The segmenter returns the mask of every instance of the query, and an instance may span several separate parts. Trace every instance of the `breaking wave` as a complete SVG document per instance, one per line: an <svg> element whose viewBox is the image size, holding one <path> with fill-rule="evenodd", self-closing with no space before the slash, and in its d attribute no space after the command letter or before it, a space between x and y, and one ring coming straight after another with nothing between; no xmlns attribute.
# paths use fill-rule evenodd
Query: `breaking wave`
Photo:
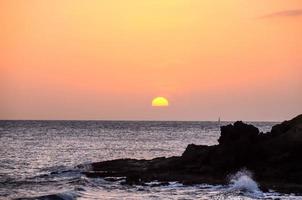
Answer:
<svg viewBox="0 0 302 200"><path fill-rule="evenodd" d="M250 196L254 198L259 198L263 197L264 194L263 193L259 188L259 187L256 181L254 181L252 177L252 173L249 171L244 169L237 172L236 174L232 175L229 177L230 181L229 187L227 191L231 193L233 193L242 194L246 196Z"/></svg>

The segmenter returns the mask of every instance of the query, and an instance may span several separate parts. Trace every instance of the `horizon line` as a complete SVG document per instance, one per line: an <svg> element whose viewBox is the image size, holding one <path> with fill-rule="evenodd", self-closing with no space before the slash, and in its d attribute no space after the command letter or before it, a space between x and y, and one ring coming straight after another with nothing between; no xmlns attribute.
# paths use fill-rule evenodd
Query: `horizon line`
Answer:
<svg viewBox="0 0 302 200"><path fill-rule="evenodd" d="M218 122L218 120L164 120L146 119L141 120L135 119L0 119L0 121L106 121L110 122L110 121L129 122ZM271 123L277 122L275 123L281 122L286 120L279 121L277 120L250 120L238 119L236 120L222 120L219 122L234 122L238 121L249 122L273 122Z"/></svg>

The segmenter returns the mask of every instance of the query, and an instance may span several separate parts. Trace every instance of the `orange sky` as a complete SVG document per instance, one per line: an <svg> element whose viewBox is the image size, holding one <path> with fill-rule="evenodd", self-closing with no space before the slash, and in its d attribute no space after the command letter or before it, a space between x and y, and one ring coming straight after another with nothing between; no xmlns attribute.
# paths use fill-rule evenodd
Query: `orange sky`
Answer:
<svg viewBox="0 0 302 200"><path fill-rule="evenodd" d="M226 1L210 0L49 0L0 0L0 119L94 119L155 120L217 120L219 116L224 120L284 120L302 112L302 0L230 0ZM170 106L166 108L151 108L151 99L156 96L164 96L170 100Z"/></svg>

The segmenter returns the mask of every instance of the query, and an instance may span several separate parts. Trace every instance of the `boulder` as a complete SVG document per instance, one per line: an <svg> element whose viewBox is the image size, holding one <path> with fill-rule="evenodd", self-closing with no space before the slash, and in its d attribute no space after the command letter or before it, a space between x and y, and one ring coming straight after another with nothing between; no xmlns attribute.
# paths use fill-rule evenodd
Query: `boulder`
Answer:
<svg viewBox="0 0 302 200"><path fill-rule="evenodd" d="M221 129L221 135L218 141L220 145L225 145L242 144L247 142L251 143L255 143L257 140L259 135L259 131L258 128L254 127L253 125L249 125L242 122L243 121L238 121L233 124L234 125L231 124L226 126L222 126Z"/></svg>

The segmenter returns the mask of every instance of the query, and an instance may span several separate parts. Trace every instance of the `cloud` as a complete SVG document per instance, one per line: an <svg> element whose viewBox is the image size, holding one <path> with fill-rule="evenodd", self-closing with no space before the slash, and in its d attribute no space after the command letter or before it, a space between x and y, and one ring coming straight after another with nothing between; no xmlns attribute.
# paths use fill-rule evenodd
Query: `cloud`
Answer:
<svg viewBox="0 0 302 200"><path fill-rule="evenodd" d="M293 10L286 10L277 12L262 16L261 18L269 18L284 17L297 17L302 16L302 9L297 9Z"/></svg>

